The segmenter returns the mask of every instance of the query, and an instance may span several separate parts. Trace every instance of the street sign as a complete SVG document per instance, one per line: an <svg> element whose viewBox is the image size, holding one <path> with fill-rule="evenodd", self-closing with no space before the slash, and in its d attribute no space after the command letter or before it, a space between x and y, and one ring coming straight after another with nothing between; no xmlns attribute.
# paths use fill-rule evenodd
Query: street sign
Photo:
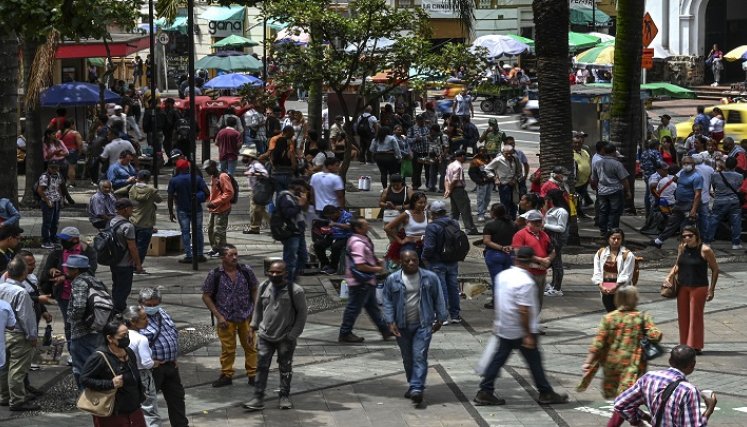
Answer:
<svg viewBox="0 0 747 427"><path fill-rule="evenodd" d="M169 35L164 32L158 34L158 42L163 45L167 45L169 42Z"/></svg>
<svg viewBox="0 0 747 427"><path fill-rule="evenodd" d="M654 49L652 48L643 48L642 53L641 68L645 69L649 69L653 68Z"/></svg>
<svg viewBox="0 0 747 427"><path fill-rule="evenodd" d="M643 26L642 30L643 36L643 42L642 40L643 47L648 47L654 39L658 33L658 29L652 18L647 11L643 19Z"/></svg>

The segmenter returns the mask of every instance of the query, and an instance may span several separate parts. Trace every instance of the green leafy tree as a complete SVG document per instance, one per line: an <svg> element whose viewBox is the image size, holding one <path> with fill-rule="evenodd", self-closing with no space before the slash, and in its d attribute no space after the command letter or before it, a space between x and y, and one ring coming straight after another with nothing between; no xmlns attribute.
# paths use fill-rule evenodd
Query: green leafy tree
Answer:
<svg viewBox="0 0 747 427"><path fill-rule="evenodd" d="M24 108L26 120L27 152L26 185L22 204L30 205L34 203L32 185L41 173L42 163L41 137L43 125L40 121L39 92L51 82L51 74L55 60L54 53L60 40L76 40L89 37L107 40L111 27L120 27L126 30L134 27L142 0L3 0L0 4L0 25L8 35L9 44L4 43L2 49L16 49L16 55L0 64L0 74L7 76L14 73L18 75L20 48L23 71L12 92L16 93L19 86L24 89ZM0 169L13 172L0 175L0 186L13 201L17 198L16 171L15 160L10 160L10 152L15 138L2 131L0 145ZM13 97L4 97L0 103L0 110L13 112L0 116L0 129L9 129L14 126L18 114ZM7 93L11 80L2 80L0 84L0 91Z"/></svg>

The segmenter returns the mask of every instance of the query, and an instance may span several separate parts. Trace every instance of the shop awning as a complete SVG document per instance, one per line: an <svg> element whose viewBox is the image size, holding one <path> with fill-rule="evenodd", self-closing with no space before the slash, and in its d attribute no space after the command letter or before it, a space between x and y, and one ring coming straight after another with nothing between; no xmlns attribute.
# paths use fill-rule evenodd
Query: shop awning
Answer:
<svg viewBox="0 0 747 427"><path fill-rule="evenodd" d="M100 67L101 68L105 67L105 58L88 58L87 61L90 64L96 67Z"/></svg>
<svg viewBox="0 0 747 427"><path fill-rule="evenodd" d="M187 25L187 16L181 16L175 18L174 22L170 24L167 24L165 18L160 18L154 21L154 26L156 26L158 30L164 31L179 32L186 35Z"/></svg>
<svg viewBox="0 0 747 427"><path fill-rule="evenodd" d="M572 25L587 26L591 27L594 20L596 20L596 27L607 27L612 25L610 16L603 12L598 8L594 12L591 7L581 6L572 6L570 9L570 22Z"/></svg>
<svg viewBox="0 0 747 427"><path fill-rule="evenodd" d="M57 48L55 55L55 59L75 59L105 57L107 56L107 52L103 42L99 39L82 39L75 41L71 40L60 43ZM125 57L145 49L149 48L149 39L148 35L122 34L112 34L111 39L108 43L110 51L112 57Z"/></svg>
<svg viewBox="0 0 747 427"><path fill-rule="evenodd" d="M267 28L268 28L275 31L279 31L287 27L287 24L273 19L268 19L267 22ZM262 22L262 20L260 20L260 25Z"/></svg>
<svg viewBox="0 0 747 427"><path fill-rule="evenodd" d="M245 11L245 6L231 6L227 7L217 6L210 6L200 16L200 18L210 21L220 21L239 20L243 19Z"/></svg>

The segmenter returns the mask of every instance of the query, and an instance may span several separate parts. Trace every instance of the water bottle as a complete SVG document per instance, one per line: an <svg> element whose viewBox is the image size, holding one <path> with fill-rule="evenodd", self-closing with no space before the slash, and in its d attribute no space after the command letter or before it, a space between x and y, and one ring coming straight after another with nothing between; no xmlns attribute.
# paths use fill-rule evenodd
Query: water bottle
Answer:
<svg viewBox="0 0 747 427"><path fill-rule="evenodd" d="M42 346L50 346L52 342L52 326L49 324L47 324L44 335L43 339Z"/></svg>
<svg viewBox="0 0 747 427"><path fill-rule="evenodd" d="M346 302L348 300L349 296L349 290L347 282L343 279L340 285L340 299L342 302Z"/></svg>

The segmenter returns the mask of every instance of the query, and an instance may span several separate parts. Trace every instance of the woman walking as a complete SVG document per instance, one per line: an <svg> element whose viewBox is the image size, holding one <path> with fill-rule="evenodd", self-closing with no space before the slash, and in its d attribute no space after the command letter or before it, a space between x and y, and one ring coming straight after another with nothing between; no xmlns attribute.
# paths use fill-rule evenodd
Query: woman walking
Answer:
<svg viewBox="0 0 747 427"><path fill-rule="evenodd" d="M555 251L556 255L551 264L552 272L552 281L544 292L545 296L564 296L561 288L564 275L564 270L562 258L562 249L567 242L569 233L568 231L569 209L562 190L555 189L549 191L545 199L547 211L546 210L544 228L550 237Z"/></svg>
<svg viewBox="0 0 747 427"><path fill-rule="evenodd" d="M490 213L492 220L486 223L483 232L483 243L485 246L484 256L486 265L490 275L493 295L497 295L496 280L498 274L512 266L512 260L511 256L513 249L511 245L513 237L517 230L517 226L511 220L508 216L505 206L499 203L496 203L491 206ZM484 306L490 309L494 308L492 300Z"/></svg>
<svg viewBox="0 0 747 427"><path fill-rule="evenodd" d="M427 196L422 192L414 192L409 200L409 209L405 210L396 218L385 226L384 230L391 242L385 258L395 263L399 264L399 255L402 249L406 247L415 250L419 257L422 253L423 243L423 237L428 223L428 219L425 210L427 203Z"/></svg>
<svg viewBox="0 0 747 427"><path fill-rule="evenodd" d="M662 335L661 331L657 328L649 314L640 312L636 307L639 300L639 294L635 286L624 286L614 295L615 310L603 316L597 334L592 343L582 369L585 376L578 388L579 392L585 390L599 367L603 370L602 394L605 399L611 400L633 385L646 371L647 363L642 353L641 341L644 337L653 342L660 342ZM623 424L623 419L616 411L607 424L607 427L617 427Z"/></svg>
<svg viewBox="0 0 747 427"><path fill-rule="evenodd" d="M700 355L704 346L704 312L705 302L713 300L716 285L719 274L719 268L713 250L707 245L703 243L698 229L694 226L685 226L681 234L682 242L679 247L677 260L666 279L670 283L676 278L679 284L677 299L678 322L680 339L680 344L685 344L695 349L696 353ZM708 269L711 270L710 285L708 279Z"/></svg>
<svg viewBox="0 0 747 427"><path fill-rule="evenodd" d="M490 204L492 192L494 187L495 175L492 171L486 171L485 167L491 160L487 153L485 146L479 148L477 154L470 163L468 171L468 175L472 181L476 184L477 200L477 208L478 222L485 222L485 214Z"/></svg>
<svg viewBox="0 0 747 427"><path fill-rule="evenodd" d="M400 172L400 163L402 156L399 144L394 136L392 136L390 128L386 127L379 127L377 131L376 136L372 141L369 149L379 169L381 178L382 188L388 188L388 176Z"/></svg>
<svg viewBox="0 0 747 427"><path fill-rule="evenodd" d="M634 253L624 247L625 236L622 229L617 228L609 231L607 240L608 245L598 250L594 258L594 270L592 278L592 282L598 286L600 290L603 304L608 313L616 310L616 305L614 301L614 296L618 289L623 286L632 285L632 277L634 269L635 259Z"/></svg>

